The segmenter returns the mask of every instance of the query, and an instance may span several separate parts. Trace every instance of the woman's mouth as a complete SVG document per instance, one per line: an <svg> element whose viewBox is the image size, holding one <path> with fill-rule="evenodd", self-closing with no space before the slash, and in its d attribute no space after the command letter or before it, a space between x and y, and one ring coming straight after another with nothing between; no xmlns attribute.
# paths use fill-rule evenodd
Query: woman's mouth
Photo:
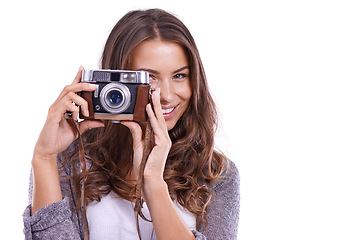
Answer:
<svg viewBox="0 0 360 240"><path fill-rule="evenodd" d="M162 109L162 113L164 114L168 114L174 110L176 108L172 107L174 108Z"/></svg>
<svg viewBox="0 0 360 240"><path fill-rule="evenodd" d="M172 118L175 114L177 110L176 111L177 107L177 106L174 107L162 108L162 112L165 120L168 120Z"/></svg>

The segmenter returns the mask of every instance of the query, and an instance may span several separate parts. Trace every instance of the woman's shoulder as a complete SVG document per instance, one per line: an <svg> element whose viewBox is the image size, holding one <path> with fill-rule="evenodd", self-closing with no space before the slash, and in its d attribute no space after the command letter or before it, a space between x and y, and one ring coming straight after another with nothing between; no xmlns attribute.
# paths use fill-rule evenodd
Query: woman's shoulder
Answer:
<svg viewBox="0 0 360 240"><path fill-rule="evenodd" d="M210 185L210 189L212 190L212 197L207 210L207 216L208 224L206 229L204 225L199 228L199 232L204 231L204 236L210 236L214 239L236 239L237 235L240 207L240 180L238 168L236 166L231 160L228 160L228 166L218 180Z"/></svg>
<svg viewBox="0 0 360 240"><path fill-rule="evenodd" d="M229 159L228 160L228 165L227 167L221 175L219 179L215 182L211 184L210 183L210 188L214 191L216 195L232 195L230 196L238 195L240 190L240 178L239 171L237 167L234 162Z"/></svg>
<svg viewBox="0 0 360 240"><path fill-rule="evenodd" d="M228 160L228 166L226 170L225 170L223 175L225 178L238 179L239 179L239 172L237 167L234 162L229 159Z"/></svg>

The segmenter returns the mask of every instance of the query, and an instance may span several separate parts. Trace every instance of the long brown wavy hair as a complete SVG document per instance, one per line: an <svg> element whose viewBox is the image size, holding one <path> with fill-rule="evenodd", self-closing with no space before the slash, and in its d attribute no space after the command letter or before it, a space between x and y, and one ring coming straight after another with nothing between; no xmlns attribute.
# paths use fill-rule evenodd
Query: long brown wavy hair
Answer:
<svg viewBox="0 0 360 240"><path fill-rule="evenodd" d="M101 69L128 69L131 53L138 45L147 40L156 39L173 42L182 46L188 58L192 96L188 107L173 129L169 132L172 142L172 146L169 152L163 176L168 186L169 192L172 198L177 200L179 204L197 216L198 223L206 219L206 209L210 201L212 194L208 184L218 180L223 172L227 167L227 160L224 155L214 150L214 137L217 125L217 114L215 104L210 94L203 66L194 40L186 26L174 16L160 9L150 9L143 11L131 11L119 20L112 30L106 42L102 56ZM132 136L128 128L120 124L105 121L105 127L89 130L83 134L85 145L86 153L91 161L91 166L87 172L87 179L85 183L85 202L98 201L112 190L122 198L133 202L135 195L135 182L127 180L133 166ZM75 174L72 177L79 200L79 191L82 174Z"/></svg>

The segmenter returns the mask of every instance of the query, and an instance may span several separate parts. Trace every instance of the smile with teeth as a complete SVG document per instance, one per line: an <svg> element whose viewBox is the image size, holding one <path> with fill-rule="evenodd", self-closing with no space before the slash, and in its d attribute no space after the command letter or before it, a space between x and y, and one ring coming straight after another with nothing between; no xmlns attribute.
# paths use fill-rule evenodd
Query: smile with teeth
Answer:
<svg viewBox="0 0 360 240"><path fill-rule="evenodd" d="M172 112L175 108L173 106L172 108L164 109L162 109L162 113L164 114L168 114Z"/></svg>

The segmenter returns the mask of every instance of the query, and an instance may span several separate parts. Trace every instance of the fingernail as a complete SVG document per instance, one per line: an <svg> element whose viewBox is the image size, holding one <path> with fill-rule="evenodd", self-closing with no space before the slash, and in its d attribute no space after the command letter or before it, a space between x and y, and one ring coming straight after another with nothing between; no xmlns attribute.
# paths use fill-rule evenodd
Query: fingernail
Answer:
<svg viewBox="0 0 360 240"><path fill-rule="evenodd" d="M89 117L89 110L86 109L84 113L85 116L88 117Z"/></svg>
<svg viewBox="0 0 360 240"><path fill-rule="evenodd" d="M95 84L93 84L89 83L89 85L90 87L95 89L97 85Z"/></svg>

